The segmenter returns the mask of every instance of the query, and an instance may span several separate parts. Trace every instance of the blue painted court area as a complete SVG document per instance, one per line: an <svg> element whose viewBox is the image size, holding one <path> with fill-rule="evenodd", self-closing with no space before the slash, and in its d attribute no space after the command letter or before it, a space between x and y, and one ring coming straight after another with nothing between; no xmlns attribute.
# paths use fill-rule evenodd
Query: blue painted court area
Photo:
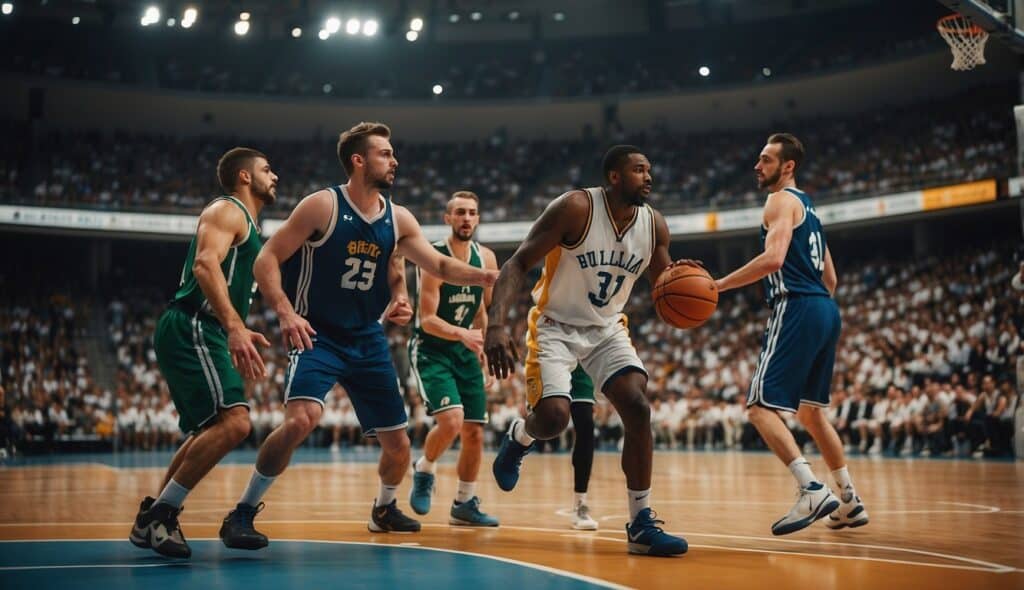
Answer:
<svg viewBox="0 0 1024 590"><path fill-rule="evenodd" d="M606 587L568 574L477 555L418 547L356 543L274 540L268 549L257 552L229 550L216 540L190 541L194 556L189 560L169 560L132 546L126 541L78 541L0 542L0 585L4 590L17 589L45 590L50 589L102 588L109 590L147 588L195 590L201 588L240 590L319 588L454 588L469 583L480 588L585 589Z"/></svg>

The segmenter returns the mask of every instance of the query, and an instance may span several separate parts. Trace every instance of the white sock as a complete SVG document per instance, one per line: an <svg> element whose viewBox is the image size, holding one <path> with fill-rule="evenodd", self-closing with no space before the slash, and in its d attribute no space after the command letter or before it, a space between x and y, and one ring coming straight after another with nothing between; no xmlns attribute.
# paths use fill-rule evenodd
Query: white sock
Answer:
<svg viewBox="0 0 1024 590"><path fill-rule="evenodd" d="M788 465L789 469L798 482L801 488L806 488L817 481L811 469L809 462L802 456L799 456Z"/></svg>
<svg viewBox="0 0 1024 590"><path fill-rule="evenodd" d="M647 490L639 490L641 491L627 489L630 518L630 523L634 520L639 512L646 508L649 508L649 502L651 490L649 487Z"/></svg>
<svg viewBox="0 0 1024 590"><path fill-rule="evenodd" d="M831 472L835 482L841 493L843 502L849 502L855 494L855 491L846 464L844 466Z"/></svg>
<svg viewBox="0 0 1024 590"><path fill-rule="evenodd" d="M531 445L535 439L529 436L530 435L526 432L525 421L518 421L513 425L512 438L522 445L527 446Z"/></svg>
<svg viewBox="0 0 1024 590"><path fill-rule="evenodd" d="M395 500L398 487L398 485L389 485L381 481L378 495L375 501L375 506L384 506L388 505Z"/></svg>
<svg viewBox="0 0 1024 590"><path fill-rule="evenodd" d="M181 507L190 490L182 486L172 479L171 479L162 491L155 503L164 503L170 505L175 508Z"/></svg>
<svg viewBox="0 0 1024 590"><path fill-rule="evenodd" d="M456 502L460 504L468 501L474 497L475 495L476 482L466 482L459 479L458 484Z"/></svg>
<svg viewBox="0 0 1024 590"><path fill-rule="evenodd" d="M428 460L424 455L415 462L414 466L414 470L417 472L434 474L436 471L436 462Z"/></svg>
<svg viewBox="0 0 1024 590"><path fill-rule="evenodd" d="M580 506L586 504L587 494L586 492L581 493L577 492L574 492L575 502L574 506L578 508Z"/></svg>
<svg viewBox="0 0 1024 590"><path fill-rule="evenodd" d="M260 501L276 478L263 475L258 470L254 470L254 472L247 487L239 501L240 503L255 507L259 505Z"/></svg>

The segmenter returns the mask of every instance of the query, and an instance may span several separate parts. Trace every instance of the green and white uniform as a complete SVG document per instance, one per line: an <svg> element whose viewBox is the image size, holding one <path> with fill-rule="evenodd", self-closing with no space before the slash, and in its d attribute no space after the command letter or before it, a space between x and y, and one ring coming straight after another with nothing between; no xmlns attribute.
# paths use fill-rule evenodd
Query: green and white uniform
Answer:
<svg viewBox="0 0 1024 590"><path fill-rule="evenodd" d="M463 408L465 422L487 423L486 398L482 369L478 357L460 341L447 340L428 334L423 330L418 305L422 282L421 271L417 268L415 303L417 307L413 335L409 342L409 352L412 369L429 413L433 414L455 408ZM484 287L459 286L441 283L436 316L449 324L469 329L483 301ZM483 254L478 243L470 241L470 253L467 263L478 268L484 268ZM453 256L447 241L438 241L432 245L443 255Z"/></svg>
<svg viewBox="0 0 1024 590"><path fill-rule="evenodd" d="M576 368L572 371L570 378L571 387L570 396L573 403L580 402L595 404L594 387L593 382L587 373L583 370L582 366L578 364Z"/></svg>
<svg viewBox="0 0 1024 590"><path fill-rule="evenodd" d="M197 432L214 419L221 408L247 405L242 377L233 366L227 344L227 334L216 318L193 273L198 237L193 236L177 290L171 302L157 322L153 343L161 372L168 384L179 418L179 427L187 434ZM233 197L225 196L211 201L228 200L236 204L245 214L249 228L248 235L242 242L231 247L220 267L227 281L229 298L232 306L242 319L246 319L256 286L253 273L253 263L263 244L257 226L242 203Z"/></svg>

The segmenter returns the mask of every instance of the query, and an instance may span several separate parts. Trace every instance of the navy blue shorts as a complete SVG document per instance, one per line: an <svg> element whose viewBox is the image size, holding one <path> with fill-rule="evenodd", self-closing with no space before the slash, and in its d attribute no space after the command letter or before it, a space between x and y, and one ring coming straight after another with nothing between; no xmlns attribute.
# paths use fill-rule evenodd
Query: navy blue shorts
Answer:
<svg viewBox="0 0 1024 590"><path fill-rule="evenodd" d="M832 375L837 344L841 328L841 321L838 308L834 300L828 297L785 295L775 300L765 334L757 368L752 379L747 401L747 406L758 405L774 409L795 412L801 403L822 407L829 406Z"/></svg>
<svg viewBox="0 0 1024 590"><path fill-rule="evenodd" d="M350 337L344 345L327 337L320 330L313 338L314 348L303 351L292 350L289 354L290 359L285 382L285 403L297 399L313 400L322 404L336 382L346 389L365 436L374 436L376 432L404 429L408 424L408 418L399 388L397 375L393 365L387 339L383 331Z"/></svg>

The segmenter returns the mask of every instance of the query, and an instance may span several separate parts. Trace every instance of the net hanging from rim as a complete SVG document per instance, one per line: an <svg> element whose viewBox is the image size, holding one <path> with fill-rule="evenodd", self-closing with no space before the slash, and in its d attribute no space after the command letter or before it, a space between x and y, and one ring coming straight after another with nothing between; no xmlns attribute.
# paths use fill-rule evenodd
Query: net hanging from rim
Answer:
<svg viewBox="0 0 1024 590"><path fill-rule="evenodd" d="M961 71L970 70L979 65L985 64L984 49L989 36L988 32L974 24L970 19L960 14L954 14L941 18L937 23L937 30L950 46L954 58L950 69Z"/></svg>

